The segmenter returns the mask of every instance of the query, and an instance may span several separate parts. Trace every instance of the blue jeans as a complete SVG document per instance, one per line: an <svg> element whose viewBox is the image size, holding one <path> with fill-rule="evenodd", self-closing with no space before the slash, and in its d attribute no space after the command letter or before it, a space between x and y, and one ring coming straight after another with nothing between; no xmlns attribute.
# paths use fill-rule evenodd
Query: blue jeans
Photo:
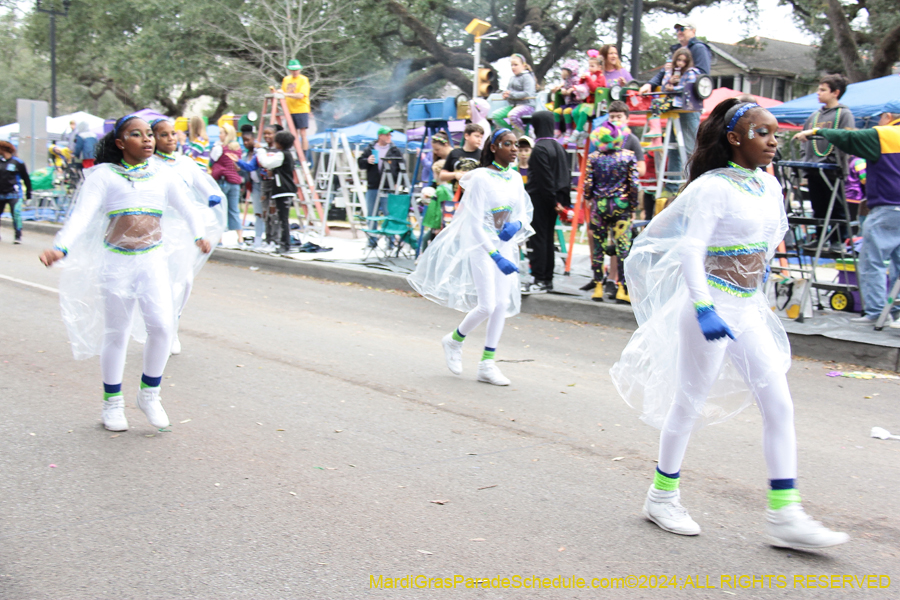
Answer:
<svg viewBox="0 0 900 600"><path fill-rule="evenodd" d="M885 285L885 261L890 258L890 279L889 290L897 276L897 270L900 265L900 206L883 205L872 208L863 225L863 242L859 258L858 268L859 284L865 309L863 313L867 316L877 316L882 310L886 302L887 293Z"/></svg>
<svg viewBox="0 0 900 600"><path fill-rule="evenodd" d="M376 202L378 194L378 189L367 189L366 194L367 217L372 217L377 216L377 211L386 212L386 196L382 199L377 208L376 207ZM373 221L368 221L368 229L376 229L377 222Z"/></svg>
<svg viewBox="0 0 900 600"><path fill-rule="evenodd" d="M684 140L684 144L687 157L689 158L693 152L695 147L697 133L700 122L700 112L684 112L679 114L679 119ZM686 165L682 165L680 155L677 149L669 151L667 171L676 172L681 172ZM675 193L680 185L672 184L666 184L666 190Z"/></svg>
<svg viewBox="0 0 900 600"><path fill-rule="evenodd" d="M263 210L261 198L262 189L261 182L255 180L251 193L251 197L254 213L254 246L258 246L264 242L265 234L265 222L266 218Z"/></svg>
<svg viewBox="0 0 900 600"><path fill-rule="evenodd" d="M218 183L227 200L227 230L242 230L242 225L240 211L240 184L235 184L229 183L223 180Z"/></svg>

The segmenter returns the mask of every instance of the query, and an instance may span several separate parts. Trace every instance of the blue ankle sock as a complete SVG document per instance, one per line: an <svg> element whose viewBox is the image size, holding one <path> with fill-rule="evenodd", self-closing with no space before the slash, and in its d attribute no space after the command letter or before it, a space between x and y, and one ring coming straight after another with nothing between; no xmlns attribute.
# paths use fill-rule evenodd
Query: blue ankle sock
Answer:
<svg viewBox="0 0 900 600"><path fill-rule="evenodd" d="M104 383L104 400L107 400L115 396L122 396L121 387L121 383L117 384L108 384Z"/></svg>
<svg viewBox="0 0 900 600"><path fill-rule="evenodd" d="M152 387L160 387L162 379L162 376L156 377L150 377L143 373L141 380L141 389Z"/></svg>

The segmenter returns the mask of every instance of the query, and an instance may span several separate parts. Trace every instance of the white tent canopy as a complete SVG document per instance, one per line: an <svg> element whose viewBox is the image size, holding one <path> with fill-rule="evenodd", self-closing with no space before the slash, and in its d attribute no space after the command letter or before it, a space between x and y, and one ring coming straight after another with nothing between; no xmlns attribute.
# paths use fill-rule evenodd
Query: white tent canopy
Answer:
<svg viewBox="0 0 900 600"><path fill-rule="evenodd" d="M46 125L48 134L53 135L60 136L68 130L70 120L79 123L83 121L88 123L88 130L93 133L102 135L104 119L90 114L83 111L78 111L73 113L53 118L47 117ZM0 140L9 141L11 136L19 133L19 123L13 123L0 127Z"/></svg>

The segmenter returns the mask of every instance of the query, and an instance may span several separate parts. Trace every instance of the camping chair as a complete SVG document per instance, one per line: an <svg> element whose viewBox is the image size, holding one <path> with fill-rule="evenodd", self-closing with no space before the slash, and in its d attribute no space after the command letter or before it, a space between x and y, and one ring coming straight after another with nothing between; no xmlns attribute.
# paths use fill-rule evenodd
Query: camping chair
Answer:
<svg viewBox="0 0 900 600"><path fill-rule="evenodd" d="M406 253L414 257L414 251L418 243L413 232L413 227L409 220L410 206L410 194L388 194L386 201L386 215L381 217L369 216L366 221L376 221L376 229L360 228L369 241L368 251L364 259L374 254L384 260L399 257L403 251L406 244ZM381 247L380 243L381 239L386 239L385 248Z"/></svg>

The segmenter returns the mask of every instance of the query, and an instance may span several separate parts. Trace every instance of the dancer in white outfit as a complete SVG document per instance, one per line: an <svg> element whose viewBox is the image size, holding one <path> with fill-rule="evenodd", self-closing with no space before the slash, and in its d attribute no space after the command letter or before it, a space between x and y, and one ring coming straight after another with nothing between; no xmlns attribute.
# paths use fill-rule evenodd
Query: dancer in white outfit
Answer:
<svg viewBox="0 0 900 600"><path fill-rule="evenodd" d="M187 188L184 192L198 204L199 208L207 208L211 210L199 210L200 214L205 217L208 237L212 244L217 244L226 225L226 212L222 202L221 189L207 172L191 158L177 153L178 141L175 129L168 119L158 118L150 122L156 143L154 155L151 160L172 168ZM170 256L169 263L176 286L176 320L172 340L171 354L176 355L181 353L181 344L178 334L181 316L189 298L193 285L194 276L209 255L205 253L195 257L197 264L191 265L191 249L187 248L188 252Z"/></svg>
<svg viewBox="0 0 900 600"><path fill-rule="evenodd" d="M792 402L785 374L791 363L787 336L759 290L769 269L768 265L787 228L781 187L775 178L761 170L771 162L777 149L775 117L756 104L728 100L718 105L699 131L696 149L691 159L689 183L675 202L652 221L637 239L624 266L639 327L611 372L618 390L630 405L643 409L642 420L661 429L658 466L644 505L644 515L668 532L696 536L701 530L680 503L680 469L692 430L731 417L755 400L763 417L763 444L770 485L766 530L772 545L805 549L831 546L848 541L847 534L833 532L806 516L796 487L797 455Z"/></svg>
<svg viewBox="0 0 900 600"><path fill-rule="evenodd" d="M458 376L462 371L462 344L467 335L482 322L487 320L485 348L478 369L477 381L500 385L509 385L510 381L502 375L494 360L506 317L518 314L522 305L517 275L518 245L534 232L531 226L533 209L520 175L509 167L517 155L516 135L508 129L498 129L483 149L481 167L466 174L459 182L465 192L450 225L439 234L421 257L416 269L408 278L411 285L424 296L440 304L468 313L456 330L442 339L448 368Z"/></svg>
<svg viewBox="0 0 900 600"><path fill-rule="evenodd" d="M210 252L210 243L204 237L203 218L171 170L155 162L148 162L154 150L154 138L149 124L133 114L117 120L113 130L97 146L97 166L87 171L69 220L56 237L54 248L42 252L40 259L47 267L68 256L60 282L61 307L75 357L84 359L99 353L104 387L103 423L108 430L120 431L128 429L121 389L128 338L132 330L134 308L137 304L147 331L135 331L135 337L146 336L143 358L143 370L138 405L154 427L163 428L170 424L160 401L160 384L170 350L175 314L167 250L188 243L204 253ZM169 206L178 211L187 223L186 230L170 217Z"/></svg>

